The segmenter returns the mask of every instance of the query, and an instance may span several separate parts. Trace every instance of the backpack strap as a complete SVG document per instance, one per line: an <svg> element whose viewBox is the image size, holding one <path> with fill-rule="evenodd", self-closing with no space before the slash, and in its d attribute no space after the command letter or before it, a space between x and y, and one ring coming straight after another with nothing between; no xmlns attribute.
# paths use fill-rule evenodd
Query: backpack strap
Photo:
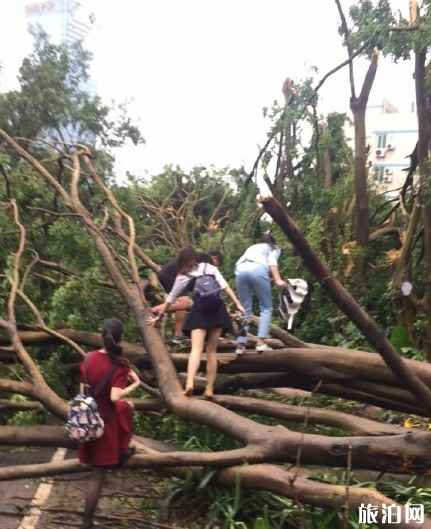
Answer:
<svg viewBox="0 0 431 529"><path fill-rule="evenodd" d="M118 367L118 365L112 365L111 369L107 372L101 381L92 392L91 387L88 382L88 373L89 357L91 353L85 355L85 360L84 383L84 392L86 396L92 393L95 398L99 394L107 383Z"/></svg>
<svg viewBox="0 0 431 529"><path fill-rule="evenodd" d="M185 274L190 280L185 289L190 292L193 293L196 281L200 276L194 276L189 273ZM206 273L206 267L208 263L205 262L204 265L203 275L207 274Z"/></svg>
<svg viewBox="0 0 431 529"><path fill-rule="evenodd" d="M207 275L213 278L218 282L216 279L216 278L215 274L211 273L212 272L207 273L206 270L208 264L211 264L209 263L205 263L204 269L203 272L202 276L203 275Z"/></svg>

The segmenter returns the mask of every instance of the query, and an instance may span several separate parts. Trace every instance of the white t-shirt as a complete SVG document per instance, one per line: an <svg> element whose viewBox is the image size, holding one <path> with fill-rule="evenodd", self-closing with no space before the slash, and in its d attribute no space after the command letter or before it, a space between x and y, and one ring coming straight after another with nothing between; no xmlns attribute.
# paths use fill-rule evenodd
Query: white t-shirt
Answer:
<svg viewBox="0 0 431 529"><path fill-rule="evenodd" d="M188 284L191 280L191 278L202 276L204 273L204 269L206 274L213 275L218 283L221 289L225 289L228 285L227 281L224 278L219 271L218 268L211 264L202 262L198 264L198 268L188 273L188 275L182 274L177 275L173 286L171 291L166 298L166 302L171 303L178 297L182 295Z"/></svg>
<svg viewBox="0 0 431 529"><path fill-rule="evenodd" d="M272 246L267 243L258 243L249 247L239 259L236 263L236 266L246 261L251 261L268 267L271 266L278 266L278 259L281 252L278 246Z"/></svg>

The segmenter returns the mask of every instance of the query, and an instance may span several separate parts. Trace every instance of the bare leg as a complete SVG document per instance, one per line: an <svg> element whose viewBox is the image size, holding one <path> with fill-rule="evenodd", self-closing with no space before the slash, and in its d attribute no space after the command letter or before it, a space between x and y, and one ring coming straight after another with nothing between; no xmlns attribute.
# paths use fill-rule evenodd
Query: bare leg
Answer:
<svg viewBox="0 0 431 529"><path fill-rule="evenodd" d="M82 529L90 529L93 525L94 514L101 494L107 471L107 468L101 467L94 467L88 483L87 488L84 512Z"/></svg>
<svg viewBox="0 0 431 529"><path fill-rule="evenodd" d="M191 350L188 362L186 385L185 389L183 393L187 396L191 396L193 392L194 386L194 378L199 368L201 359L201 355L204 347L204 343L206 334L206 329L195 329L191 331Z"/></svg>
<svg viewBox="0 0 431 529"><path fill-rule="evenodd" d="M214 390L214 385L217 373L217 348L222 331L222 328L213 328L208 330L207 336L206 351L207 361L206 368L207 382L205 390L205 397L212 397Z"/></svg>
<svg viewBox="0 0 431 529"><path fill-rule="evenodd" d="M165 307L165 303L164 303L151 307L151 309L150 309L152 313L157 314Z"/></svg>
<svg viewBox="0 0 431 529"><path fill-rule="evenodd" d="M166 312L173 312L189 310L193 304L193 301L189 297L185 296L181 296L175 300ZM165 309L166 303L162 303L151 308L151 313L157 313Z"/></svg>

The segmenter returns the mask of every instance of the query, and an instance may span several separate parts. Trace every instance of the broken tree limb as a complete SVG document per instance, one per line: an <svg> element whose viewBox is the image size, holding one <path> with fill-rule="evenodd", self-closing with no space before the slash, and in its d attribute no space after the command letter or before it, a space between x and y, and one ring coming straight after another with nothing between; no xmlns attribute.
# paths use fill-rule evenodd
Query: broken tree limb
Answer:
<svg viewBox="0 0 431 529"><path fill-rule="evenodd" d="M360 330L380 354L388 366L400 380L418 399L431 417L431 391L406 365L403 359L397 352L385 335L364 311L350 293L342 286L329 269L321 260L305 238L300 229L290 217L283 206L272 197L267 197L261 200L264 209L280 227L303 259L304 264L329 295L333 301Z"/></svg>

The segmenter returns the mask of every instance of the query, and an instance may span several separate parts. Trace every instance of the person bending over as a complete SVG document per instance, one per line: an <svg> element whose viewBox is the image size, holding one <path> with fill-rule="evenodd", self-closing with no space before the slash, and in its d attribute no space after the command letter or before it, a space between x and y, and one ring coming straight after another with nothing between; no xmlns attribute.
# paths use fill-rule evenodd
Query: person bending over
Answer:
<svg viewBox="0 0 431 529"><path fill-rule="evenodd" d="M217 347L220 336L232 328L232 323L223 300L216 308L209 310L200 310L195 303L191 306L183 326L184 333L191 335L191 350L188 362L186 385L183 393L187 396L192 396L194 388L194 379L199 367L204 346L207 357L206 370L206 386L204 394L208 399L213 396L215 379L217 374ZM157 316L147 318L146 323L153 326L163 315L165 311L169 310L170 306L184 291L187 286L192 290L193 281L204 273L213 275L222 290L228 294L240 312L244 314L244 308L231 288L216 267L211 264L200 262L198 252L191 246L185 246L178 255L178 273L175 279L172 289L167 297L165 306Z"/></svg>
<svg viewBox="0 0 431 529"><path fill-rule="evenodd" d="M191 301L185 290L175 301L170 307L169 312L175 311L174 322L174 330L172 342L176 344L182 344L187 338L183 333L183 325L186 318L187 312L191 306ZM159 280L166 292L169 293L172 289L179 270L178 263L178 256L163 266L159 273ZM198 252L199 262L210 263L217 267L221 266L224 261L224 256L219 250L212 250L207 253ZM152 307L152 313L158 314L161 310L165 308L165 303Z"/></svg>
<svg viewBox="0 0 431 529"><path fill-rule="evenodd" d="M258 353L271 349L265 341L268 337L273 309L271 281L271 275L277 286L282 289L287 286L286 282L281 278L278 267L278 259L280 255L280 249L276 245L273 235L265 234L259 243L250 246L238 260L235 267L235 273L236 289L242 304L245 308L245 315L244 320L248 321L252 315L253 307L253 293L257 298L260 310L256 349ZM245 349L245 342L238 340L237 354L241 355ZM247 333L248 326L244 329Z"/></svg>

